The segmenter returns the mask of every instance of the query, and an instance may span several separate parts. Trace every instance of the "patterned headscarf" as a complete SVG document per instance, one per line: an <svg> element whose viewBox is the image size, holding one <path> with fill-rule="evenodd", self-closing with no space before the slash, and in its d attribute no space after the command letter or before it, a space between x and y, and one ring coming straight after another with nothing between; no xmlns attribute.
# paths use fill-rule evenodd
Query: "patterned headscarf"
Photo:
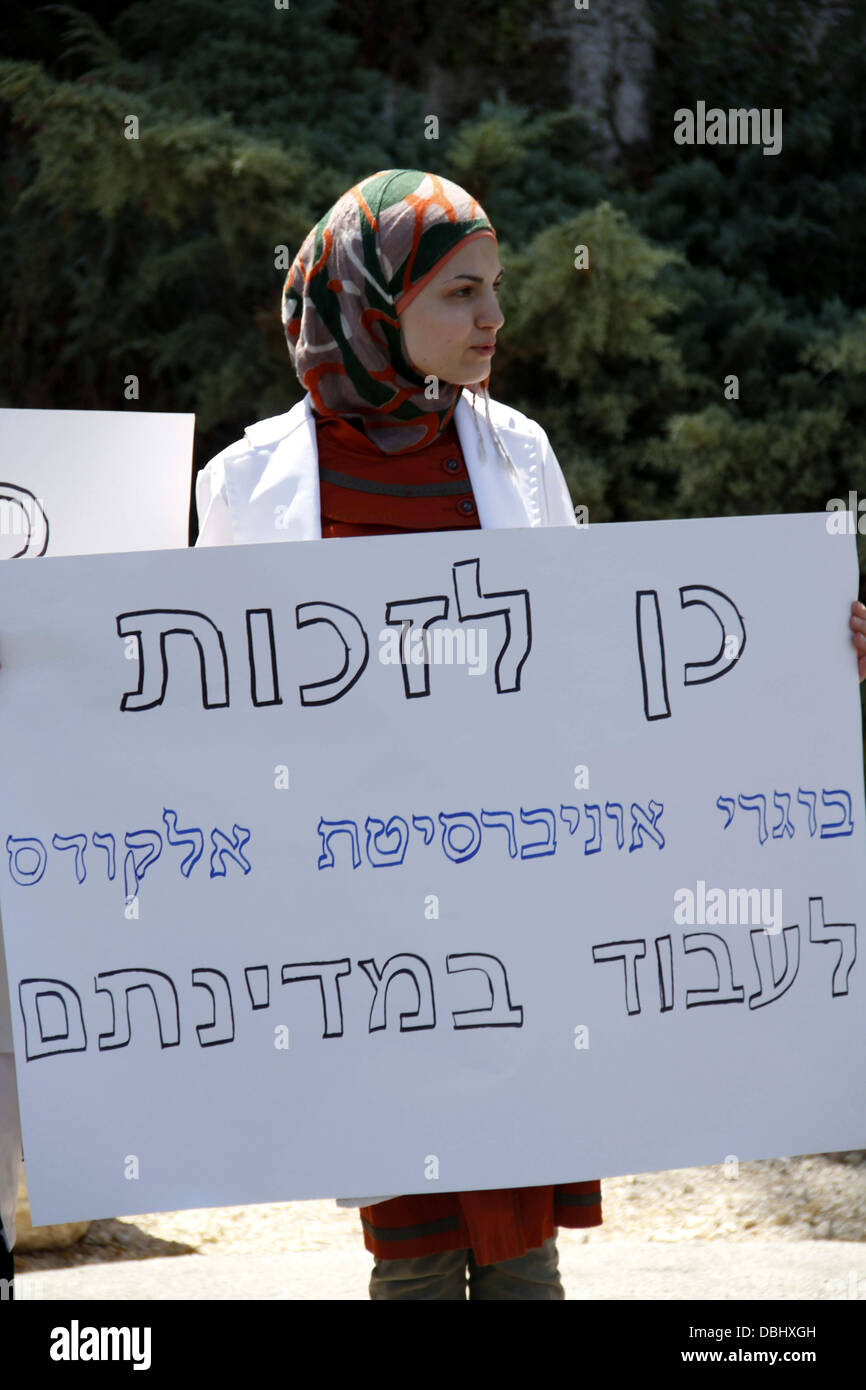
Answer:
<svg viewBox="0 0 866 1390"><path fill-rule="evenodd" d="M389 169L367 177L343 194L307 235L287 275L282 294L282 317L290 355L300 382L318 415L356 416L365 434L386 454L409 452L428 446L450 422L462 389L461 385L438 381L438 400L425 396L425 380L405 358L398 316L460 247L480 236L497 236L479 203L458 185L447 179L417 169ZM479 386L485 398L489 375Z"/></svg>

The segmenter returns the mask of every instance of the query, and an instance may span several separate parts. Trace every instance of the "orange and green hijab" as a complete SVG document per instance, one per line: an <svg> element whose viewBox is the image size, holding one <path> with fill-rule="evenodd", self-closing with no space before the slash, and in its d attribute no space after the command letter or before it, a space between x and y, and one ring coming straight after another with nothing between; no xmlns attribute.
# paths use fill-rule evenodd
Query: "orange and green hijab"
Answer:
<svg viewBox="0 0 866 1390"><path fill-rule="evenodd" d="M478 201L449 179L416 169L389 169L367 177L344 193L307 235L287 275L282 294L282 317L290 355L298 377L319 416L352 416L375 445L386 453L411 452L428 446L450 423L462 386L439 381L437 399L426 398L426 381L404 357L398 316L462 244L479 236L497 236Z"/></svg>

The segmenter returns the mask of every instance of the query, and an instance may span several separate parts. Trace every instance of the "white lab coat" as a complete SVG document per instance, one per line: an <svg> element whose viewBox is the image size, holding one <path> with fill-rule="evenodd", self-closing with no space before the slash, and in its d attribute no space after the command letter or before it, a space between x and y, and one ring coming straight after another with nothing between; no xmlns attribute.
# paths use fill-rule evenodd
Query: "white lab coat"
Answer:
<svg viewBox="0 0 866 1390"><path fill-rule="evenodd" d="M218 454L197 474L195 494L200 533L195 546L322 539L316 430L309 393L288 412L247 427L243 438ZM480 400L465 391L458 400L454 418L482 529L552 526L578 526L568 488L545 431L533 420L501 403L489 400L490 419L516 469L513 475L496 449ZM361 1207L387 1201L387 1196L336 1199L339 1207Z"/></svg>
<svg viewBox="0 0 866 1390"><path fill-rule="evenodd" d="M247 427L243 438L216 455L197 475L195 493L199 535L196 546L321 539L318 457L315 424L309 393L288 412ZM514 478L495 448L481 403L463 392L453 414L482 529L577 525L567 486L544 429L535 422L499 402L490 401L490 418L517 471Z"/></svg>

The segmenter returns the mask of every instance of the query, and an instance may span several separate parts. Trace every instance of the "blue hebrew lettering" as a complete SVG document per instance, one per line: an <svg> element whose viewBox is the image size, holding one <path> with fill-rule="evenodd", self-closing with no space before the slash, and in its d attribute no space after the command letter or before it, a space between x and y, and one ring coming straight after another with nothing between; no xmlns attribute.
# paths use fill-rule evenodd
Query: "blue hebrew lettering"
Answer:
<svg viewBox="0 0 866 1390"><path fill-rule="evenodd" d="M789 793L783 792L778 792L774 790L773 797L775 807L780 813L780 819L772 829L772 836L777 839L786 836L793 839L795 830L790 818L790 809L791 797Z"/></svg>
<svg viewBox="0 0 866 1390"><path fill-rule="evenodd" d="M481 841L481 831L477 819L471 812L445 813L439 812L439 819L442 826L442 847L447 856L455 863L463 862L477 854ZM470 838L464 846L453 843L452 837L459 834L460 830L467 832Z"/></svg>
<svg viewBox="0 0 866 1390"><path fill-rule="evenodd" d="M593 827L593 834L584 842L584 854L587 855L599 852L602 848L601 811L600 805L596 804L584 803L584 814L591 819Z"/></svg>
<svg viewBox="0 0 866 1390"><path fill-rule="evenodd" d="M221 829L215 828L211 831L212 851L210 859L210 877L225 876L227 858L239 865L245 875L250 872L251 864L243 853L243 848L250 839L250 830L235 823L232 828L233 836L231 842Z"/></svg>
<svg viewBox="0 0 866 1390"><path fill-rule="evenodd" d="M143 879L147 868L161 856L162 839L158 831L145 829L125 834L124 841L128 851L124 860L125 901L129 902L137 893L139 884ZM144 850L142 858L136 858L136 850Z"/></svg>
<svg viewBox="0 0 866 1390"><path fill-rule="evenodd" d="M432 817L426 816L418 816L412 815L412 821L413 827L417 830L422 833L425 846L429 846L433 839L435 832L435 825Z"/></svg>
<svg viewBox="0 0 866 1390"><path fill-rule="evenodd" d="M398 865L403 863L409 838L408 824L401 816L393 815L385 826L383 820L368 816L365 822L366 838L366 852L371 865L376 868ZM391 849L385 849L379 846L379 838L384 835L386 839L397 836L397 845Z"/></svg>
<svg viewBox="0 0 866 1390"><path fill-rule="evenodd" d="M851 796L847 790L839 788L832 790L822 789L822 802L825 807L838 807L841 812L841 816L839 820L822 822L820 834L822 838L827 838L841 836L850 836L853 832L854 827L851 812Z"/></svg>
<svg viewBox="0 0 866 1390"><path fill-rule="evenodd" d="M70 836L53 835L52 842L54 848L63 851L71 849L75 851L74 865L76 878L79 885L86 880L86 869L84 855L87 839L86 834L78 833Z"/></svg>
<svg viewBox="0 0 866 1390"><path fill-rule="evenodd" d="M637 803L631 803L631 812L632 818L630 852L643 847L644 841L644 834L648 834L661 850L665 843L664 834L657 828L657 823L664 809L664 804L651 799L649 803L649 814Z"/></svg>
<svg viewBox="0 0 866 1390"><path fill-rule="evenodd" d="M509 857L513 859L517 856L518 849L515 831L514 812L506 811L489 812L482 809L481 814L481 824L488 828L504 828L507 833L507 842Z"/></svg>
<svg viewBox="0 0 866 1390"><path fill-rule="evenodd" d="M354 870L360 866L361 860L358 826L354 820L327 821L320 818L317 829L322 842L322 852L318 858L317 865L319 870L326 868L334 867L335 863L334 855L330 845L331 839L334 835L344 833L349 835L352 849L352 866Z"/></svg>
<svg viewBox="0 0 866 1390"><path fill-rule="evenodd" d="M817 793L812 790L805 790L798 787L797 799L800 804L807 806L809 813L808 822L810 837L815 835L817 829L816 810Z"/></svg>
<svg viewBox="0 0 866 1390"><path fill-rule="evenodd" d="M546 833L543 839L527 843L521 846L521 858L545 856L554 854L556 849L555 813L550 809L542 807L527 811L520 807L520 820L525 824L541 824L545 826Z"/></svg>
<svg viewBox="0 0 866 1390"><path fill-rule="evenodd" d="M41 880L47 863L47 853L45 847L37 837L15 837L8 835L6 845L9 862L9 870L13 881L23 886L31 886ZM35 854L36 860L28 867L26 861L22 864L20 857Z"/></svg>
<svg viewBox="0 0 866 1390"><path fill-rule="evenodd" d="M114 835L109 832L105 833L93 832L91 836L92 843L106 852L107 856L107 877L110 882L114 880L116 869L116 844Z"/></svg>
<svg viewBox="0 0 866 1390"><path fill-rule="evenodd" d="M738 799L740 808L756 811L758 827L759 843L764 844L768 837L766 818L766 797L761 793L745 795L739 794Z"/></svg>
<svg viewBox="0 0 866 1390"><path fill-rule="evenodd" d="M179 830L177 826L177 814L173 809L163 808L163 818L166 828L166 837L170 846L177 846L187 844L191 846L189 853L185 856L180 866L183 876L188 878L191 871L203 853L204 837L201 828L190 828Z"/></svg>

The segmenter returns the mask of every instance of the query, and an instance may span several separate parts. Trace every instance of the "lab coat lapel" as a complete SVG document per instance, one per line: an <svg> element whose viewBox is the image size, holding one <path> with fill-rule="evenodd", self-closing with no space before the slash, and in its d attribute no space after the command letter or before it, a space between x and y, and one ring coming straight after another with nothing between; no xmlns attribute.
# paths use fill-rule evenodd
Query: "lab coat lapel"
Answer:
<svg viewBox="0 0 866 1390"><path fill-rule="evenodd" d="M251 543L265 539L282 540L321 539L320 494L315 422L308 394L286 414L248 426L244 433L254 449L265 448L277 441L259 479L247 493L248 504L244 511L243 533L237 536L236 543Z"/></svg>
<svg viewBox="0 0 866 1390"><path fill-rule="evenodd" d="M454 417L466 467L472 486L480 523L483 529L526 527L540 524L537 499L538 489L537 456L534 438L508 426L504 420L497 420L497 430L510 456L518 469L520 481L515 480L497 451L494 440L483 411L476 407L462 392L457 404ZM484 444L484 454L479 443L479 430Z"/></svg>

